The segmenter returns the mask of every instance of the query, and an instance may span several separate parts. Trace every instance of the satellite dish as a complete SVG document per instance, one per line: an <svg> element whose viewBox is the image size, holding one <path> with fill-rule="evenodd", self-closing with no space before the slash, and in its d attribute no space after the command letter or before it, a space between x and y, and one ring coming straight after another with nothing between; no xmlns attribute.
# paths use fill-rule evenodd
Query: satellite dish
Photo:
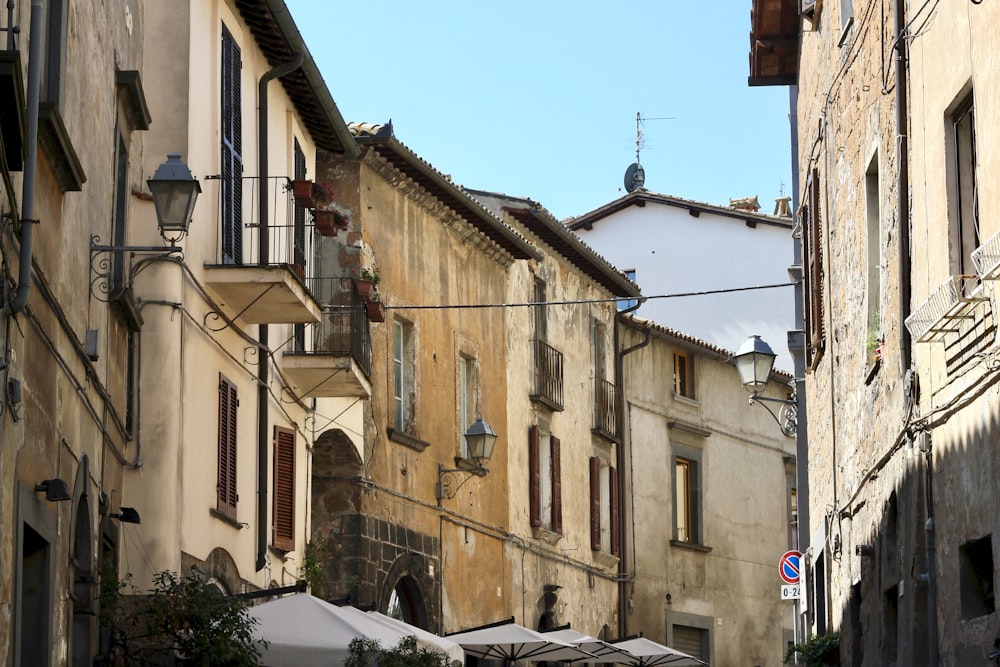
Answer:
<svg viewBox="0 0 1000 667"><path fill-rule="evenodd" d="M644 171L641 165L637 162L630 165L625 172L624 181L625 190L630 193L642 187L644 183Z"/></svg>

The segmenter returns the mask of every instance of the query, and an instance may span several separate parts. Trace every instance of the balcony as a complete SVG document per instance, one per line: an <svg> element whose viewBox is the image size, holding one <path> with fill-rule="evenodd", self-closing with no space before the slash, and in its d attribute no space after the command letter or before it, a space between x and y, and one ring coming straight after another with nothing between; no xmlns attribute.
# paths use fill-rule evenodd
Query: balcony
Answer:
<svg viewBox="0 0 1000 667"><path fill-rule="evenodd" d="M281 359L283 373L292 384L300 398L323 397L370 397L371 345L369 322L366 315L365 303L350 278L317 278L308 280L309 291L320 301L321 316L319 322L295 325L289 351L284 352Z"/></svg>
<svg viewBox="0 0 1000 667"><path fill-rule="evenodd" d="M979 279L977 275L952 275L941 285L918 307L905 319L905 324L915 342L922 343L942 340L947 334L960 334L963 330L963 325L972 322L975 318L975 311L978 305L989 300L983 293L981 286L975 287Z"/></svg>
<svg viewBox="0 0 1000 667"><path fill-rule="evenodd" d="M612 383L602 378L597 378L595 388L595 417L593 433L613 442L619 442L618 423L618 394L616 386Z"/></svg>
<svg viewBox="0 0 1000 667"><path fill-rule="evenodd" d="M541 403L556 411L564 410L563 397L563 354L540 339L534 339L533 343L535 359L535 375L534 392L530 396L531 400Z"/></svg>
<svg viewBox="0 0 1000 667"><path fill-rule="evenodd" d="M214 294L230 319L237 319L247 324L284 323L318 323L322 314L319 304L307 289L304 281L307 259L312 257L313 227L306 224L307 212L303 209L296 207L284 177L264 179L249 178L237 179L236 193L227 193L229 187L221 177L208 177L218 182L221 189L216 258L205 264L205 284ZM269 215L265 218L259 215L260 187L268 187ZM228 229L224 223L223 208L228 212L225 217L241 221L241 227ZM238 203L237 212L231 212L234 202Z"/></svg>

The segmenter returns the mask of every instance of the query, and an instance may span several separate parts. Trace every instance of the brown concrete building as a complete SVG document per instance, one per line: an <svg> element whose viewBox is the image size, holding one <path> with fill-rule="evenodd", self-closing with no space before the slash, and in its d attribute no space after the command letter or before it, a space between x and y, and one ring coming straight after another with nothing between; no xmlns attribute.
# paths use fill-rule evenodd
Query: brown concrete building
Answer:
<svg viewBox="0 0 1000 667"><path fill-rule="evenodd" d="M964 665L987 663L1000 631L995 602L998 481L996 476L997 348L995 321L996 216L997 112L995 84L1000 9L984 2L801 3L807 10L800 20L797 1L755 0L751 38L751 84L797 84L797 187L803 244L805 358L807 363L809 528L803 526L808 566L806 623L812 633L839 632L841 664Z"/></svg>

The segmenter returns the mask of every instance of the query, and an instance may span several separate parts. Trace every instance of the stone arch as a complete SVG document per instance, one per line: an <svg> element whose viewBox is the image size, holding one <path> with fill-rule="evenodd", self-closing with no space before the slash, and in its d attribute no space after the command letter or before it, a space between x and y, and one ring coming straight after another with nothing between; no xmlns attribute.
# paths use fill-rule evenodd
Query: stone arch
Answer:
<svg viewBox="0 0 1000 667"><path fill-rule="evenodd" d="M217 587L225 594L238 594L243 592L243 580L240 575L238 568L233 558L224 548L216 547L209 554L204 561L195 558L185 553L182 553L183 576L188 575L192 567L197 567L205 574L211 584Z"/></svg>
<svg viewBox="0 0 1000 667"><path fill-rule="evenodd" d="M438 614L432 593L435 589L433 579L430 575L425 556L413 553L398 556L389 569L380 589L376 608L385 614L393 615L410 624L428 630L437 625Z"/></svg>
<svg viewBox="0 0 1000 667"><path fill-rule="evenodd" d="M71 530L73 605L71 635L71 659L73 667L88 667L92 664L96 613L95 605L97 580L94 529L89 492L89 458L84 454L77 469L73 490L74 517Z"/></svg>
<svg viewBox="0 0 1000 667"><path fill-rule="evenodd" d="M325 549L327 540L341 533L343 517L360 514L362 510L362 487L355 482L364 472L362 460L354 443L344 432L338 429L324 431L316 440L313 447L311 467L312 483L311 487L312 523L310 530L310 540L316 542Z"/></svg>

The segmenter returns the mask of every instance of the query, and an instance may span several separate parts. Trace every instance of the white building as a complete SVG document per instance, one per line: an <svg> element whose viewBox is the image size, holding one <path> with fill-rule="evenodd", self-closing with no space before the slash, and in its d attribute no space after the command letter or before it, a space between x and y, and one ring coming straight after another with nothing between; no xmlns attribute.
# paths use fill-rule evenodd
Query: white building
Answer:
<svg viewBox="0 0 1000 667"><path fill-rule="evenodd" d="M786 345L787 332L793 328L794 302L791 286L749 290L743 288L789 284L788 268L793 258L791 218L770 216L743 209L716 206L670 196L638 190L567 222L567 226L616 266L634 278L647 298L636 314L728 349L737 349L749 335L758 334L778 353L777 368L792 370L792 363ZM712 294L706 292L736 289L742 290Z"/></svg>

